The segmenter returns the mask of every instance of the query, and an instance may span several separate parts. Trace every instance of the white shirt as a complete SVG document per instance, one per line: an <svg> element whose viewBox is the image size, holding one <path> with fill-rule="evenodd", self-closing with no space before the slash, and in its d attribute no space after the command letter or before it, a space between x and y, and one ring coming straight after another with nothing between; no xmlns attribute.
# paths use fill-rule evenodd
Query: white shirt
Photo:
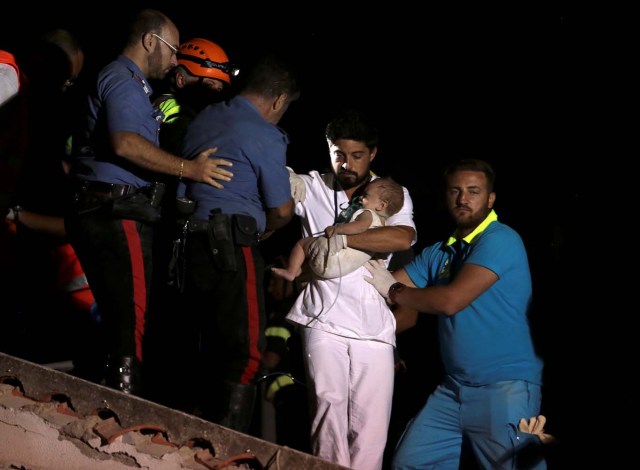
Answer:
<svg viewBox="0 0 640 470"><path fill-rule="evenodd" d="M322 279L315 277L306 285L286 317L291 322L350 338L381 341L395 346L395 319L384 299L364 278L371 276L365 267L360 267L355 271L340 278L332 279ZM299 175L305 183L306 195L304 202L296 204L295 214L301 217L303 236L319 235L326 227L334 224L336 216L349 202L343 190L334 191L334 173L319 174L316 170L306 175ZM404 188L404 204L401 210L386 221L386 226L401 225L415 228L413 217L413 205L408 190ZM391 256L386 259L387 266Z"/></svg>

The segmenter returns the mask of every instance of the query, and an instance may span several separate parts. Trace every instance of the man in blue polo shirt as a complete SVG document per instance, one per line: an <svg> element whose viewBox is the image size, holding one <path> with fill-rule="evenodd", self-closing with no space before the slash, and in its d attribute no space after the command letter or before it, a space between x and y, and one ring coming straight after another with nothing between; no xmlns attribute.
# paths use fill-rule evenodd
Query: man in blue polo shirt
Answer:
<svg viewBox="0 0 640 470"><path fill-rule="evenodd" d="M208 106L188 125L183 142L183 154L189 158L214 145L220 149L219 156L233 164L233 179L220 191L205 184L193 181L186 182L186 196L197 204L187 224L185 298L184 314L195 328L206 381L199 389L203 393L199 405L204 418L243 432L248 431L255 398L255 379L261 364L261 353L265 345L264 278L264 262L257 246L257 242L288 223L294 215L294 207L286 164L287 135L276 125L300 92L297 73L289 63L273 55L260 57L243 79L239 94L228 101Z"/></svg>
<svg viewBox="0 0 640 470"><path fill-rule="evenodd" d="M418 312L439 315L439 340L446 376L408 426L395 452L392 468L397 470L419 468L459 468L463 438L468 439L481 469L523 468L519 454L536 437L518 430L520 419L540 414L542 362L535 354L527 318L532 294L531 278L526 251L520 236L511 228L499 222L494 209L494 172L489 164L481 160L469 159L452 164L445 172L447 208L457 226L449 240L426 247L415 260L391 274L379 262L368 262L372 278L366 278L391 304L397 304L404 317L397 313L399 331L415 324ZM534 466L529 462L527 468L547 468L541 458Z"/></svg>
<svg viewBox="0 0 640 470"><path fill-rule="evenodd" d="M206 149L193 160L185 160L159 148L159 131L163 116L150 102L152 91L147 79L161 79L177 65L176 53L179 42L178 28L167 16L156 10L147 9L138 13L131 23L126 44L121 54L99 73L94 89L90 93L82 128L73 137L73 152L70 173L76 187L72 208L65 222L70 240L85 271L103 321L106 361L104 384L127 393L141 393L140 366L151 276L152 223L159 217L158 203L163 185L154 184L159 173L219 186L213 178L226 179L230 173L217 169L217 161L208 157L215 149Z"/></svg>

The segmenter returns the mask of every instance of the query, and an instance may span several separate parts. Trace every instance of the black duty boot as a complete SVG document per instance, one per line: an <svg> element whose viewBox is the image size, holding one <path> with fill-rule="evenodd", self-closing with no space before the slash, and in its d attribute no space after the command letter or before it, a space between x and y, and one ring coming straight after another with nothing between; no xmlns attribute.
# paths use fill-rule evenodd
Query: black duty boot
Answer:
<svg viewBox="0 0 640 470"><path fill-rule="evenodd" d="M245 433L247 432L251 424L256 396L256 388L254 384L240 384L228 381L224 381L222 386L223 392L221 403L222 407L221 412L222 417L217 424Z"/></svg>
<svg viewBox="0 0 640 470"><path fill-rule="evenodd" d="M107 361L105 380L105 385L128 394L140 395L141 391L141 382L140 365L136 358L132 356L122 356L116 357L110 356Z"/></svg>

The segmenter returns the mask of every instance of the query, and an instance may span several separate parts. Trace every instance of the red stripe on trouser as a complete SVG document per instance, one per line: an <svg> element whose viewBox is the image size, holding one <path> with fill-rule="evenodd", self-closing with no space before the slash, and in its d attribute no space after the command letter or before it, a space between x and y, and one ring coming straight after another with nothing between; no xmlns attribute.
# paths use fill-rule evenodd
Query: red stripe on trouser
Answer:
<svg viewBox="0 0 640 470"><path fill-rule="evenodd" d="M241 384L247 384L252 382L259 369L260 363L260 352L258 347L258 343L260 331L259 310L256 276L256 272L252 249L251 247L242 247L243 255L247 272L245 285L247 306L247 320L249 343L249 360L241 378Z"/></svg>
<svg viewBox="0 0 640 470"><path fill-rule="evenodd" d="M71 303L77 308L85 312L89 312L95 301L93 294L89 287L76 290L69 293Z"/></svg>
<svg viewBox="0 0 640 470"><path fill-rule="evenodd" d="M133 296L135 311L135 342L136 356L138 361L142 361L142 344L144 333L145 314L147 306L147 298L145 274L144 262L139 234L137 227L137 222L130 220L121 220L128 243L131 262L131 268L133 284Z"/></svg>

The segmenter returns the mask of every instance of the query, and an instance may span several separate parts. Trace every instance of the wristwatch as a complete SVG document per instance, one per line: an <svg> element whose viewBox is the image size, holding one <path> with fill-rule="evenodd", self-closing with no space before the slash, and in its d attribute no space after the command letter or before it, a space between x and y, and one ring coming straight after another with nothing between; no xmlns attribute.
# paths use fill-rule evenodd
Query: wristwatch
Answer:
<svg viewBox="0 0 640 470"><path fill-rule="evenodd" d="M406 285L400 282L396 282L390 286L387 297L388 297L389 302L392 304L396 304L396 295L400 292L406 288Z"/></svg>

